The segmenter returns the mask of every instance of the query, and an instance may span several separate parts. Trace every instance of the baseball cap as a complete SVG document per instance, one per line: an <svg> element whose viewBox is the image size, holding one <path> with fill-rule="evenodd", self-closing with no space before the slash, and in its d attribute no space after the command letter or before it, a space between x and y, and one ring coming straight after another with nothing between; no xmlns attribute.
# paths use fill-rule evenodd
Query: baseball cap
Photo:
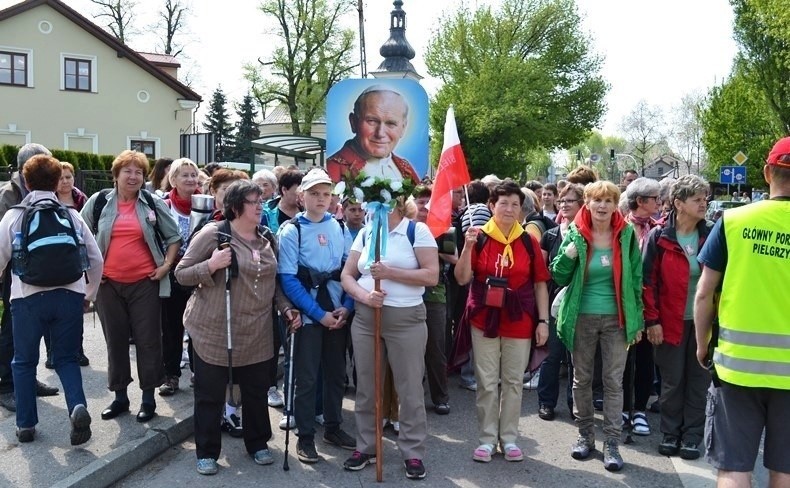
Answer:
<svg viewBox="0 0 790 488"><path fill-rule="evenodd" d="M790 137L785 137L776 142L776 143L771 150L766 161L768 165L773 165L786 168L790 168Z"/></svg>
<svg viewBox="0 0 790 488"><path fill-rule="evenodd" d="M323 169L317 168L312 168L302 179L301 184L299 188L300 191L305 191L319 184L327 184L332 185L332 181L327 173Z"/></svg>

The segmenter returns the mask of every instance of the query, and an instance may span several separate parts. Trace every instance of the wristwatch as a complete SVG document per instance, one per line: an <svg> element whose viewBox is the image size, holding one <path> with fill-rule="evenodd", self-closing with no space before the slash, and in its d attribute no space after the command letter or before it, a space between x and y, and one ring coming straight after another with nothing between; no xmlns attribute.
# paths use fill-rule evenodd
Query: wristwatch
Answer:
<svg viewBox="0 0 790 488"><path fill-rule="evenodd" d="M548 325L548 321L544 319L540 319L536 322L540 323L538 324L543 323Z"/></svg>

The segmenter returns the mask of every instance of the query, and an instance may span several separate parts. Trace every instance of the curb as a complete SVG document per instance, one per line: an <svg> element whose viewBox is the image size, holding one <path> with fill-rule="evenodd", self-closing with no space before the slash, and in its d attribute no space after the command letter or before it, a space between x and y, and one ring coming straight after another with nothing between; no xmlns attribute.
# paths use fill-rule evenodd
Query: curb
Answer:
<svg viewBox="0 0 790 488"><path fill-rule="evenodd" d="M165 427L148 430L143 437L125 443L106 455L94 461L52 486L52 488L101 488L111 485L144 466L171 447L180 444L194 433L194 419L192 414L182 419L173 421L171 425Z"/></svg>

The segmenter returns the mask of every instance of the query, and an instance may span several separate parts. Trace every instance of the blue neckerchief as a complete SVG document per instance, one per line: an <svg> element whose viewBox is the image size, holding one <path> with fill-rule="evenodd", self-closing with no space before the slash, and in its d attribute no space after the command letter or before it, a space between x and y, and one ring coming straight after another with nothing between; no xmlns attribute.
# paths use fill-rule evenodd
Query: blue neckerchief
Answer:
<svg viewBox="0 0 790 488"><path fill-rule="evenodd" d="M376 255L376 248L378 244L378 229L381 228L381 232L380 255L386 255L386 251L388 238L388 216L394 207L391 208L389 203L373 202L369 202L366 206L367 212L373 214L372 231L372 236L369 249L368 259L365 266L367 269L375 261Z"/></svg>

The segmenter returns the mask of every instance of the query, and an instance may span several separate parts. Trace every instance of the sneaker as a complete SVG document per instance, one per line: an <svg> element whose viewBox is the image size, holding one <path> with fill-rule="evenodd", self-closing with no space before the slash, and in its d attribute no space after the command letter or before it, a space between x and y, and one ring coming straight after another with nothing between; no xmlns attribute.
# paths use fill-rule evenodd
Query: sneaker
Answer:
<svg viewBox="0 0 790 488"><path fill-rule="evenodd" d="M437 414L440 415L446 415L450 413L450 407L448 403L441 403L436 405L435 405L434 409Z"/></svg>
<svg viewBox="0 0 790 488"><path fill-rule="evenodd" d="M338 428L337 430L329 432L325 432L323 438L324 442L348 450L355 450L356 446L356 442L355 439L341 429Z"/></svg>
<svg viewBox="0 0 790 488"><path fill-rule="evenodd" d="M680 448L680 441L678 437L673 435L665 434L663 437L662 442L659 444L658 449L659 454L666 456L673 456L678 455Z"/></svg>
<svg viewBox="0 0 790 488"><path fill-rule="evenodd" d="M605 469L609 471L620 471L624 465L623 460L619 452L618 442L617 439L607 439L604 444L604 452L603 461Z"/></svg>
<svg viewBox="0 0 790 488"><path fill-rule="evenodd" d="M344 469L350 471L358 471L362 469L369 464L376 464L376 459L375 455L369 454L365 454L355 450L352 455L343 464Z"/></svg>
<svg viewBox="0 0 790 488"><path fill-rule="evenodd" d="M316 450L314 442L311 438L310 440L304 439L300 439L297 443L297 447L296 452L299 460L304 463L311 464L316 463L320 460Z"/></svg>
<svg viewBox="0 0 790 488"><path fill-rule="evenodd" d="M697 460L700 456L700 452L699 448L697 444L692 442L683 441L680 446L679 452L682 459L687 460Z"/></svg>
<svg viewBox="0 0 790 488"><path fill-rule="evenodd" d="M236 414L232 414L228 416L224 415L221 422L221 430L230 434L231 437L239 438L243 436L243 430L241 420Z"/></svg>
<svg viewBox="0 0 790 488"><path fill-rule="evenodd" d="M168 376L163 384L159 388L159 396L172 396L175 392L179 390L179 377L175 376Z"/></svg>
<svg viewBox="0 0 790 488"><path fill-rule="evenodd" d="M29 428L17 428L16 433L17 438L20 443L26 443L31 442L34 440L36 429L33 427Z"/></svg>
<svg viewBox="0 0 790 488"><path fill-rule="evenodd" d="M16 406L15 395L13 391L0 394L0 406L1 406L11 412L16 412Z"/></svg>
<svg viewBox="0 0 790 488"><path fill-rule="evenodd" d="M651 434L650 428L645 412L635 412L633 419L633 434L642 436L646 436Z"/></svg>
<svg viewBox="0 0 790 488"><path fill-rule="evenodd" d="M83 444L91 438L92 433L90 428L91 418L85 406L81 404L79 404L74 407L70 417L71 428L70 439L71 445L78 445Z"/></svg>
<svg viewBox="0 0 790 488"><path fill-rule="evenodd" d="M461 383L460 382L459 387L470 391L476 392L477 390L477 385L476 381L471 383Z"/></svg>
<svg viewBox="0 0 790 488"><path fill-rule="evenodd" d="M482 444L475 449L473 453L473 460L479 462L486 463L491 462L492 458L492 454L494 449L494 446L490 444Z"/></svg>
<svg viewBox="0 0 790 488"><path fill-rule="evenodd" d="M517 462L523 460L523 454L519 447L514 444L506 444L502 446L502 451L504 454L505 460L511 462Z"/></svg>
<svg viewBox="0 0 790 488"><path fill-rule="evenodd" d="M218 466L216 460L211 458L203 458L197 460L197 472L202 475L215 475L218 471Z"/></svg>
<svg viewBox="0 0 790 488"><path fill-rule="evenodd" d="M539 416L542 420L551 421L555 419L555 413L554 408L547 405L541 404L538 412Z"/></svg>
<svg viewBox="0 0 790 488"><path fill-rule="evenodd" d="M406 470L406 477L409 479L424 479L426 476L426 471L422 460L418 459L409 459L404 461L404 465Z"/></svg>
<svg viewBox="0 0 790 488"><path fill-rule="evenodd" d="M264 448L252 454L253 459L256 464L263 465L269 465L274 463L273 456L268 448Z"/></svg>
<svg viewBox="0 0 790 488"><path fill-rule="evenodd" d="M268 403L269 407L284 407L284 400L282 396L278 390L276 386L271 386L268 391Z"/></svg>
<svg viewBox="0 0 790 488"><path fill-rule="evenodd" d="M594 399L593 402L594 410L597 411L603 411L603 399Z"/></svg>
<svg viewBox="0 0 790 488"><path fill-rule="evenodd" d="M186 349L185 347L182 351L182 355L180 363L180 369L184 369L189 363L189 357Z"/></svg>
<svg viewBox="0 0 790 488"><path fill-rule="evenodd" d="M295 419L293 415L287 416L289 415L283 415L279 423L279 429L283 430L295 429Z"/></svg>
<svg viewBox="0 0 790 488"><path fill-rule="evenodd" d="M536 390L538 386L540 376L540 372L536 372L529 380L523 383L523 389L526 390Z"/></svg>
<svg viewBox="0 0 790 488"><path fill-rule="evenodd" d="M574 459L581 460L588 458L591 453L595 450L594 434L590 433L586 434L580 433L577 438L576 442L572 448L572 452L571 454Z"/></svg>
<svg viewBox="0 0 790 488"><path fill-rule="evenodd" d="M320 425L323 426L325 422L323 414L320 414L315 416L315 422Z"/></svg>

